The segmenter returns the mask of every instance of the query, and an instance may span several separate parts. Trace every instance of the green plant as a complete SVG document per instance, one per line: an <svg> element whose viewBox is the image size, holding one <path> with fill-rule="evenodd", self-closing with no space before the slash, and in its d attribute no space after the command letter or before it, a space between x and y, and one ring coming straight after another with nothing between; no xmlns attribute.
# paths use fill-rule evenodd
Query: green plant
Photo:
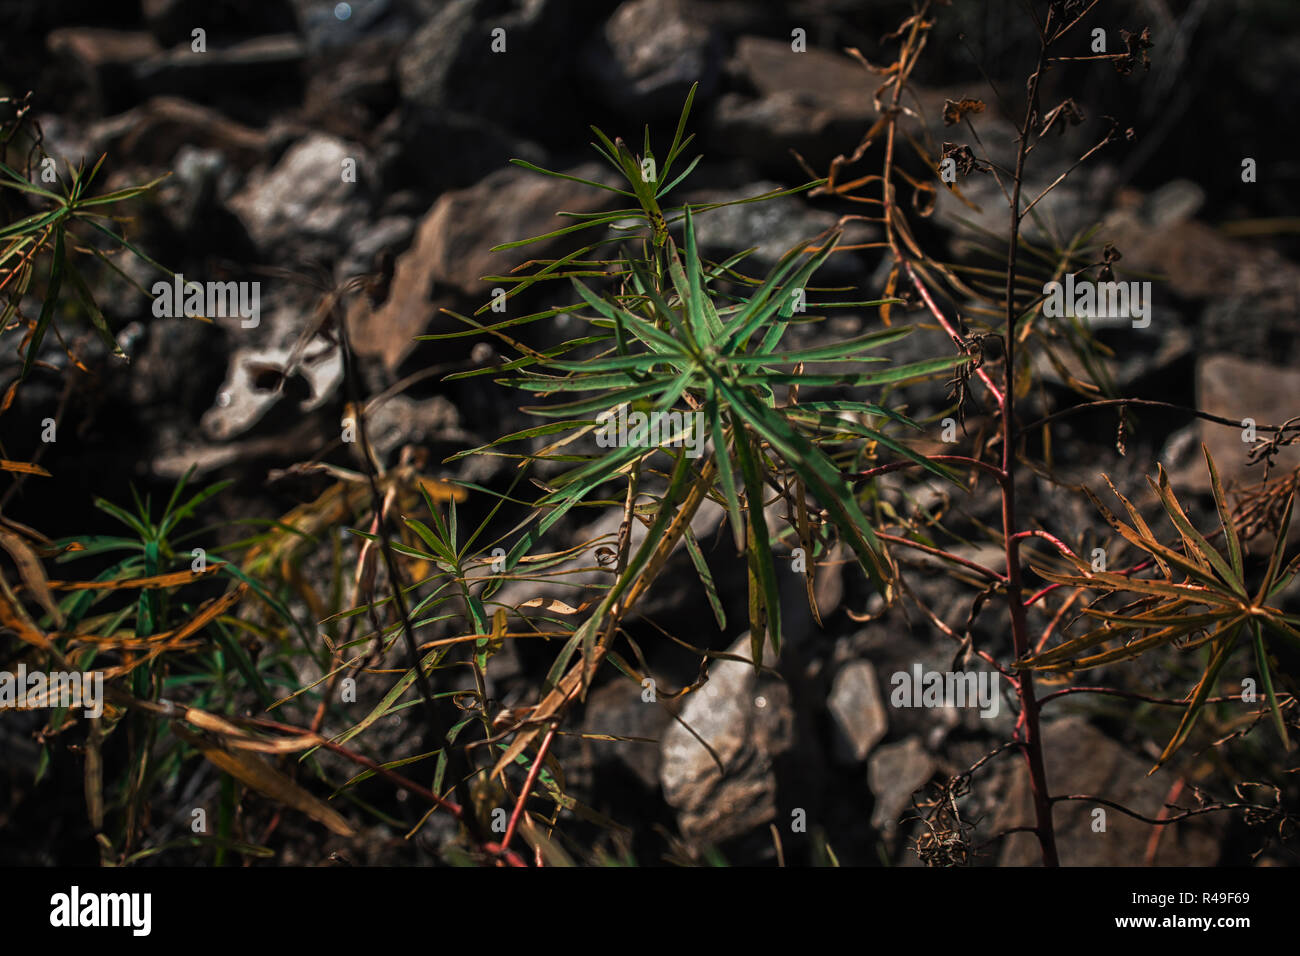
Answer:
<svg viewBox="0 0 1300 956"><path fill-rule="evenodd" d="M13 557L22 587L0 576L0 623L20 640L20 653L78 670L101 670L111 683L105 716L89 720L85 795L104 864L132 864L183 847L210 849L217 864L275 854L239 821L241 785L294 808L340 836L356 832L336 803L405 832L409 839L436 811L460 824L459 837L441 851L454 864L635 864L625 826L572 794L555 747L603 668L643 687L651 672L636 616L677 554L690 562L721 633L729 625L715 570L692 526L708 501L719 506L747 580L748 662L757 670L783 649L780 567L797 550L808 557L802 582L814 618L817 567L847 553L882 598L878 617L908 599L955 646L954 666L978 655L1016 691L1017 721L1011 739L948 781L926 812L916 850L931 865L965 865L978 857L960 803L972 776L1002 754L1020 754L1032 789L1034 832L1045 865L1059 864L1053 808L1061 800L1088 800L1133 813L1102 796L1053 793L1039 716L1050 702L1076 695L1107 695L1182 712L1156 767L1164 766L1186 745L1211 705L1243 702L1243 695L1213 696L1228 660L1250 643L1264 698L1248 720L1270 719L1284 749L1296 699L1286 691L1275 654L1300 638L1300 618L1279 606L1300 559L1284 560L1294 485L1258 490L1247 534L1231 508L1207 451L1219 532L1201 534L1161 470L1150 485L1178 537L1160 539L1114 484L1128 522L1056 475L1051 426L1064 416L1114 408L1122 447L1134 407L1162 405L1118 397L1109 353L1085 322L1046 313L1044 283L1093 274L1112 277L1122 257L1094 225L1062 236L1039 203L1081 163L1124 137L1112 127L1037 197L1025 201L1026 166L1034 147L1079 119L1070 97L1049 110L1040 102L1061 45L1095 4L1052 1L1036 19L1037 45L1012 168L908 124L910 82L934 26L930 0L923 0L890 38L898 57L879 68L878 119L824 178L728 203L677 204L674 194L701 160L685 161L694 88L660 167L647 128L640 152L594 128L595 146L619 182L575 181L627 201L619 209L561 216L573 221L547 233L495 247L497 252L570 237L580 245L557 257L484 278L507 289L507 302L539 291L567 301L525 315L458 315L464 330L421 338L491 337L503 344L501 362L450 374L448 381L492 378L544 421L448 458L449 464L477 454L518 462L509 488L434 479L413 447L389 468L370 444L366 421L386 393L367 402L351 341L347 302L365 283L315 281L320 303L280 374L281 385L323 329L344 360L345 422L356 427L351 468L324 460L343 439L297 474L327 477L325 490L217 553L189 547L230 526L181 532L225 486L178 483L158 518L138 495L132 510L97 500L131 535L82 536L53 541L1 518L0 545ZM88 197L99 167L72 170L61 195L0 162L5 184L43 207L0 231L4 321L26 326L21 382L54 331L65 281L111 349L117 348L74 263L78 253L117 267L85 228L157 265L100 220L156 183ZM766 274L750 274L746 250L715 261L701 255L697 224L710 210L799 194L859 203L877 214L846 218L786 252ZM1100 570L1053 530L1027 527L1022 503L1029 475L1094 502L1114 533L1144 555L1131 568ZM970 206L960 182L973 175L993 176L1007 200L1010 221L1004 235L968 223L968 255L943 260L926 249L910 223L934 213L941 189ZM1201 675L1186 699L1076 683L1040 696L1034 682L1159 654L1205 652ZM155 840L147 819L150 793L175 782L202 756L220 776L218 823L214 834ZM916 505L908 515L886 498L883 478L920 469L969 501L989 489L1001 521L993 528L958 512ZM539 643L554 652L534 696L507 706L489 693L488 667L509 641ZM839 251L877 248L887 258L883 294L865 301L817 284L818 271ZM953 627L919 598L904 556L937 562L970 602L965 626ZM925 325L942 329L948 348L920 361L875 367L884 351ZM877 310L881 328L845 339L808 340L830 309ZM363 797L363 785L383 780L428 807L412 828ZM656 695L658 705L681 701L709 681L709 666L734 655L663 633L698 658L698 677ZM935 454L926 431L946 416L976 429L969 454ZM610 414L657 416L670 424L657 440L620 439L609 445ZM621 516L616 532L557 545L564 522L595 512ZM990 606L1005 606L1005 646L976 646L976 624ZM947 382L948 405L917 415L907 402L912 387ZM41 564L97 561L102 567L87 581L49 581ZM942 119L979 139L977 99L948 103ZM726 865L719 849L691 847L669 836L670 860ZM380 727L400 715L416 727L395 754L378 746ZM568 316L564 342L535 348L526 327ZM1149 39L1127 33L1126 51L1105 58L1124 71L1144 62ZM1045 365L1083 402L1061 410L1037 376ZM65 708L42 731L46 760L78 718ZM582 846L568 833L573 816L609 832L609 844ZM843 244L841 226L865 219L884 239L854 247ZM104 787L105 744L127 738L116 786ZM21 316L22 303L48 254L39 317ZM1271 521L1277 543L1257 569L1246 549ZM1164 825L1200 812L1266 809L1250 803L1212 804L1147 822ZM839 865L824 829L814 831L811 859ZM343 687L376 692L359 714L339 704ZM959 552L963 544L993 543L1001 568ZM528 590L571 584L572 601ZM35 462L2 462L16 473L45 474ZM491 502L486 514L466 518L465 501ZM1285 443L1289 426L1260 426ZM1049 622L1035 632L1030 613L1043 610ZM879 171L847 171L868 156ZM574 178L517 160L538 175Z"/></svg>

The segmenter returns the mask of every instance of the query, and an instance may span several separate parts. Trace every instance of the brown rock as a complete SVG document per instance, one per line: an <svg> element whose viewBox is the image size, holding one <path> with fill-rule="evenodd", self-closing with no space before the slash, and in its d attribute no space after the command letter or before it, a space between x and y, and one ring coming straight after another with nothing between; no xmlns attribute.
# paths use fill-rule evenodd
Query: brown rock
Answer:
<svg viewBox="0 0 1300 956"><path fill-rule="evenodd" d="M491 252L494 245L543 234L575 223L570 219L556 217L557 211L590 212L613 207L614 194L518 168L499 170L471 188L444 194L435 204L420 232L428 235L429 277L467 294L488 298L491 289L482 281L485 276L507 274L513 267L558 248L552 241L503 252ZM597 181L611 181L609 169L593 162L565 171L567 175ZM569 249L578 241L590 241L601 233L594 228L584 235L560 237L559 247Z"/></svg>
<svg viewBox="0 0 1300 956"><path fill-rule="evenodd" d="M1134 754L1087 723L1082 717L1073 716L1043 725L1047 783L1051 794L1087 794L1102 797L1149 817L1157 817L1173 782L1172 775L1164 771L1148 778L1152 760ZM1061 864L1077 866L1142 866L1153 826L1116 810L1085 801L1061 801L1053 811ZM1219 859L1218 841L1225 823L1214 815L1205 815L1167 826L1154 863L1164 866L1213 866ZM994 832L1018 825L1034 824L1032 800L1023 761L1015 761L1014 782L993 821ZM1000 865L1036 865L1042 862L1037 839L1032 833L1016 833L1005 837ZM1098 808L1105 810L1105 832L1093 831Z"/></svg>
<svg viewBox="0 0 1300 956"><path fill-rule="evenodd" d="M1202 357L1197 366L1197 405L1203 411L1239 422L1249 417L1258 425L1280 425L1300 413L1300 371L1228 355ZM1227 426L1202 420L1199 425L1202 440L1208 447L1224 484L1253 485L1263 480L1263 464L1247 465L1247 458L1251 445L1243 441L1243 428ZM1280 448L1274 462L1270 477L1281 477L1300 467L1300 445ZM1209 477L1201 455L1182 476L1187 487L1201 491L1209 491ZM1258 441L1268 437L1269 433L1256 431Z"/></svg>
<svg viewBox="0 0 1300 956"><path fill-rule="evenodd" d="M218 151L234 165L244 169L251 169L263 155L267 144L267 134L234 121L214 110L176 97L156 97L127 112L95 124L92 133L96 152L105 152L147 165L162 166L170 164L182 146L188 145Z"/></svg>

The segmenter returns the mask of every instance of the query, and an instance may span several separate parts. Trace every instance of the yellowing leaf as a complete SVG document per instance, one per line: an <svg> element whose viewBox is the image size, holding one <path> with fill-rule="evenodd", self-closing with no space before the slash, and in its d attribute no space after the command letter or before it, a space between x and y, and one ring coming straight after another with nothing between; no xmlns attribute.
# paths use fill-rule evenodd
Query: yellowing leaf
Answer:
<svg viewBox="0 0 1300 956"><path fill-rule="evenodd" d="M202 753L205 758L246 785L283 804L306 814L340 836L351 837L356 834L348 822L334 809L296 784L261 758L247 752L231 752L212 740L173 724L175 733Z"/></svg>

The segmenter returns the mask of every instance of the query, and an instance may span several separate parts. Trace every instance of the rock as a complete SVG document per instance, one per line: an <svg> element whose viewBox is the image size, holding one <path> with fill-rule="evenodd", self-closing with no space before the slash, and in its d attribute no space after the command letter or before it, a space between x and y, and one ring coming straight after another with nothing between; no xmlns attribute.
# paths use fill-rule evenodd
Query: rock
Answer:
<svg viewBox="0 0 1300 956"><path fill-rule="evenodd" d="M415 231L415 222L410 216L390 215L366 225L337 264L337 275L340 280L366 274L374 269L378 261L390 256L395 257L410 244Z"/></svg>
<svg viewBox="0 0 1300 956"><path fill-rule="evenodd" d="M567 73L566 54L582 36L584 24L576 6L544 0L451 0L411 36L396 60L402 98L419 107L493 117L495 121L529 135L549 135L557 132L552 118L577 110ZM493 42L506 44L503 52L493 52Z"/></svg>
<svg viewBox="0 0 1300 956"><path fill-rule="evenodd" d="M366 418L367 437L382 459L396 460L395 453L405 444L422 445L460 441L467 442L469 438L461 427L459 414L455 406L443 396L434 396L423 401L400 395L394 395L371 407Z"/></svg>
<svg viewBox="0 0 1300 956"><path fill-rule="evenodd" d="M226 43L230 37L253 37L266 34L295 32L299 26L292 5L284 0L142 0L142 11L151 31L161 45L168 46L190 42L193 29L198 28L206 29L209 40L220 39Z"/></svg>
<svg viewBox="0 0 1300 956"><path fill-rule="evenodd" d="M813 47L796 53L788 40L754 36L742 36L737 39L729 69L738 72L760 96L771 96L791 91L816 108L832 109L860 120L873 110L871 75L857 62L845 55Z"/></svg>
<svg viewBox="0 0 1300 956"><path fill-rule="evenodd" d="M312 53L329 53L357 45L373 39L403 41L418 28L423 15L412 3L401 0L351 0L347 7L345 16L340 17L338 5L330 0L293 0L303 34Z"/></svg>
<svg viewBox="0 0 1300 956"><path fill-rule="evenodd" d="M1146 197L1142 213L1154 229L1163 229L1183 223L1193 218L1203 205L1206 198L1205 190L1197 184L1187 179L1175 179L1158 188Z"/></svg>
<svg viewBox="0 0 1300 956"><path fill-rule="evenodd" d="M292 347L246 347L237 349L230 360L227 376L217 395L217 404L204 414L200 424L207 436L220 441L227 440L251 429L275 406L283 402L292 402L301 414L319 407L332 396L342 382L343 374L341 355L335 347L317 345L306 348L300 363L282 390L277 391L277 372L283 368L292 351Z"/></svg>
<svg viewBox="0 0 1300 956"><path fill-rule="evenodd" d="M407 104L387 117L377 129L375 137L381 141L377 157L386 191L415 188L431 198L446 191L471 186L490 174L508 168L509 159L517 158L542 166L546 166L546 154L540 147L496 125L482 116L418 107Z"/></svg>
<svg viewBox="0 0 1300 956"><path fill-rule="evenodd" d="M179 235L186 236L201 228L211 229L214 214L218 212L217 207L218 197L227 196L234 190L236 173L228 167L224 155L216 150L196 148L186 145L175 156L173 176L159 185L157 193L169 222Z"/></svg>
<svg viewBox="0 0 1300 956"><path fill-rule="evenodd" d="M94 27L63 27L49 32L46 45L54 60L53 81L45 96L56 95L66 90L73 93L76 105L94 115L121 112L137 100L138 89L134 80L134 64L159 55L160 47L150 34L142 31L125 31Z"/></svg>
<svg viewBox="0 0 1300 956"><path fill-rule="evenodd" d="M813 208L797 197L786 196L759 202L726 206L699 213L693 220L702 255L722 259L753 245L756 251L740 263L739 268L753 274L767 273L796 243L813 239L835 226L840 217L830 212ZM692 192L682 198L685 203L708 203L730 201L762 195L783 188L774 181L757 181L725 192L713 190ZM861 274L862 259L852 252L833 254L815 275L824 278L828 275ZM841 245L866 242L880 235L875 227L859 222L846 223Z"/></svg>
<svg viewBox="0 0 1300 956"><path fill-rule="evenodd" d="M828 702L828 706L840 736L837 740L837 755L848 762L859 763L866 759L871 750L888 733L888 719L875 670L870 661L854 660L843 666L835 676Z"/></svg>
<svg viewBox="0 0 1300 956"><path fill-rule="evenodd" d="M756 98L733 92L722 95L716 103L710 149L751 159L773 175L803 175L789 150L797 150L815 170L823 170L837 154L851 151L875 117L870 94L875 85L863 67L846 56L813 48L796 54L788 41L743 35L737 41L729 69L758 94Z"/></svg>
<svg viewBox="0 0 1300 956"><path fill-rule="evenodd" d="M1077 715L1043 723L1045 764L1048 789L1051 794L1088 794L1114 801L1148 817L1158 816L1175 778L1167 771L1148 777L1152 759L1137 756ZM1069 866L1142 866L1152 826L1118 811L1083 801L1062 801L1053 809L1060 863ZM1225 823L1220 815L1206 814L1166 827L1155 862L1162 866L1216 866ZM1014 784L1001 804L992 824L993 832L1034 822L1032 800L1023 760L1015 760ZM1030 833L1015 833L1004 838L1000 866L1040 865L1041 857L1036 837ZM1093 831L1094 810L1105 810L1105 832Z"/></svg>
<svg viewBox="0 0 1300 956"><path fill-rule="evenodd" d="M354 346L360 355L379 358L390 374L394 373L415 346L415 337L426 332L436 320L440 331L451 331L456 323L439 315L439 308L454 306L456 299L436 288L433 256L441 243L438 224L429 216L420 227L413 244L396 258L387 295L377 309L361 295L349 302L348 318ZM363 272L370 267L364 250L354 246L347 256L352 266ZM378 236L371 236L364 245L375 245L374 254L400 243L394 233L389 240L381 243Z"/></svg>
<svg viewBox="0 0 1300 956"><path fill-rule="evenodd" d="M372 37L345 48L318 53L307 61L305 68L308 77L302 112L303 120L314 129L344 138L361 139L400 104L394 60L400 45L398 39L390 37Z"/></svg>
<svg viewBox="0 0 1300 956"><path fill-rule="evenodd" d="M601 235L594 228L581 237L565 236L558 240L498 253L490 252L493 245L544 234L572 222L555 218L556 211L590 212L613 207L614 193L512 167L493 174L475 186L442 195L420 228L424 253L429 257L429 278L485 301L491 293L482 276L507 274L514 266L533 258L542 258L555 249L569 250L578 242L589 242ZM596 163L589 163L564 171L567 175L602 182L612 182L612 172Z"/></svg>
<svg viewBox="0 0 1300 956"><path fill-rule="evenodd" d="M494 596L494 600L510 608L533 599L558 600L575 607L586 601L598 601L601 593L597 588L607 586L611 576L601 562L600 548L609 549L615 543L622 520L621 510L613 509L596 520L572 532L571 543L593 542L582 561L583 570L545 581L507 581ZM693 636L693 642L708 644L708 634L716 625L707 609L704 593L683 546L679 541L657 583L634 608L629 621L642 617L661 620L671 614L681 615L683 611L707 616L698 620L698 631ZM691 523L692 530L703 547L725 519L725 509L711 501L704 501ZM636 521L630 534L631 547L635 550L645 539L646 527ZM726 572L706 550L716 581ZM531 614L544 615L546 611L534 606Z"/></svg>
<svg viewBox="0 0 1300 956"><path fill-rule="evenodd" d="M129 327L118 342L131 349L132 359L129 375L122 375L129 401L142 410L143 417L155 425L169 419L174 419L179 409L186 424L195 422L209 406L222 377L221 369L226 359L224 336L214 325L189 318L167 319L154 318L134 331L134 341L128 345L124 340ZM177 355L202 355L208 360L202 363L178 362Z"/></svg>
<svg viewBox="0 0 1300 956"><path fill-rule="evenodd" d="M129 111L90 125L90 137L95 153L108 152L120 162L128 161L148 166L169 167L181 148L186 147L217 151L228 163L247 171L263 158L267 147L267 134L229 119L215 110L175 97L155 97Z"/></svg>
<svg viewBox="0 0 1300 956"><path fill-rule="evenodd" d="M1106 217L1101 235L1124 255L1117 268L1117 278L1124 279L1126 271L1157 274L1165 279L1160 285L1178 298L1204 304L1196 335L1199 354L1231 353L1265 362L1293 364L1300 360L1300 268L1271 248L1234 238L1203 222L1186 217L1197 201L1193 191L1177 179L1138 204L1119 208ZM1158 312L1152 319L1152 332L1165 327ZM1164 217L1169 221L1159 227L1148 216Z"/></svg>
<svg viewBox="0 0 1300 956"><path fill-rule="evenodd" d="M933 756L927 752L919 738L910 737L905 741L880 747L872 754L868 768L868 783L877 801L872 814L872 827L888 833L897 830L899 817L911 806L912 795L927 783L938 767Z"/></svg>
<svg viewBox="0 0 1300 956"><path fill-rule="evenodd" d="M594 87L612 107L637 118L672 117L679 115L692 82L702 83L697 96L710 97L716 79L719 41L712 29L692 16L686 0L629 0L618 7L601 30L590 38L584 52L584 68Z"/></svg>
<svg viewBox="0 0 1300 956"><path fill-rule="evenodd" d="M1158 326L1154 320L1148 329L1132 329L1130 319L1122 318L1106 344L1117 353L1111 364L1112 377L1121 395L1144 394L1140 384L1147 380L1171 375L1195 354L1195 338L1168 307L1157 303L1152 313L1164 318ZM1065 372L1078 381L1089 381L1090 377L1082 362L1066 347L1058 347L1055 354ZM1034 353L1035 374L1045 380L1060 384L1066 384L1060 370L1042 350Z"/></svg>
<svg viewBox="0 0 1300 956"><path fill-rule="evenodd" d="M215 107L245 122L260 122L282 110L296 106L303 99L301 69L306 51L302 41L295 34L286 33L254 37L225 46L217 36L209 35L205 52L196 52L189 41L140 61L133 68L136 87L157 95L174 95Z"/></svg>
<svg viewBox="0 0 1300 956"><path fill-rule="evenodd" d="M256 172L228 204L246 227L250 237L261 251L273 254L282 261L333 257L344 247L346 226L365 217L369 205L364 194L368 160L360 147L323 134L312 134L295 143L272 170ZM344 182L344 160L355 161L357 182Z"/></svg>
<svg viewBox="0 0 1300 956"><path fill-rule="evenodd" d="M406 48L398 58L398 70L403 96L409 100L433 107L445 107L449 92L447 85L455 70L458 55L474 41L475 23L474 14L483 5L477 0L452 0L431 20L412 36ZM477 38L482 40L479 51L489 46L486 38Z"/></svg>
<svg viewBox="0 0 1300 956"><path fill-rule="evenodd" d="M589 694L583 717L582 728L584 734L658 739L672 722L671 713L660 703L644 701L642 687L632 682L621 679L594 690ZM589 750L599 778L600 768L615 764L627 770L647 791L657 791L659 785L660 747L657 743L591 740L583 743Z"/></svg>
<svg viewBox="0 0 1300 956"><path fill-rule="evenodd" d="M688 841L718 843L761 827L775 818L777 785L772 762L788 749L793 738L793 713L785 684L768 677L759 678L751 664L734 661L718 661L710 669L708 683L688 697L680 716L715 752L723 770L698 739L676 722L664 733L660 777L666 802L677 810L680 829ZM731 653L749 656L747 633L730 648Z"/></svg>
<svg viewBox="0 0 1300 956"><path fill-rule="evenodd" d="M1198 407L1203 411L1239 422L1249 416L1258 425L1280 425L1300 413L1300 371L1229 355L1207 355L1198 360L1196 378ZM1199 422L1200 438L1208 447L1224 484L1252 485L1263 481L1263 464L1247 465L1247 458L1251 445L1243 441L1243 426L1227 426L1203 420ZM1189 469L1179 476L1187 487L1202 491L1210 490L1208 471L1198 450ZM1274 461L1271 477L1281 477L1300 467L1300 445L1281 447ZM1269 433L1260 431L1256 434L1259 441L1269 437Z"/></svg>

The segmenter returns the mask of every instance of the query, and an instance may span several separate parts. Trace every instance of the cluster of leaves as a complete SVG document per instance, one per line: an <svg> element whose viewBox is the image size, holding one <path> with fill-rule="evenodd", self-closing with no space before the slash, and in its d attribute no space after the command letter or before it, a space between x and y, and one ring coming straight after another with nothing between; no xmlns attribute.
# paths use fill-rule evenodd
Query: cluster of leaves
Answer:
<svg viewBox="0 0 1300 956"><path fill-rule="evenodd" d="M1300 617L1269 605L1295 578L1300 569L1300 556L1282 565L1294 498L1287 501L1279 532L1258 586L1248 589L1242 544L1209 450L1203 448L1227 553L1221 553L1194 527L1172 489L1162 466L1149 482L1180 539L1181 547L1170 547L1159 540L1131 502L1106 479L1132 521L1129 525L1088 492L1110 527L1126 541L1150 556L1143 564L1154 568L1160 576L1146 579L1133 573L1099 571L1070 552L1064 553L1076 570L1070 575L1037 568L1039 576L1056 584L1101 594L1083 613L1099 625L1017 663L1020 667L1044 672L1084 670L1133 659L1161 648L1176 647L1184 651L1208 645L1211 653L1201 677L1189 697L1181 722L1156 763L1162 766L1184 743L1243 635L1252 648L1266 702L1284 749L1291 746L1271 668L1268 638L1300 643ZM1116 610L1102 609L1100 599L1117 597L1128 602Z"/></svg>

